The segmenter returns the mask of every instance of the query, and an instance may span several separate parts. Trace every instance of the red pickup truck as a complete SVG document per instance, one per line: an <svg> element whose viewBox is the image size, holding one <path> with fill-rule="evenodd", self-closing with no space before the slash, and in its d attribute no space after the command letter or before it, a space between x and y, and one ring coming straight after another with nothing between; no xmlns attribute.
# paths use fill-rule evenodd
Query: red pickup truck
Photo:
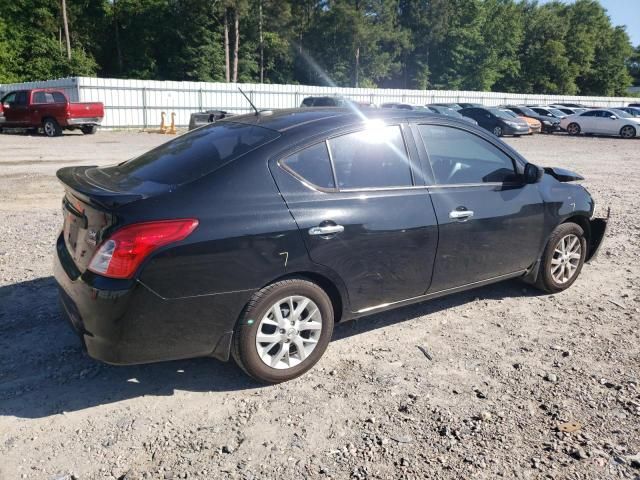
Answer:
<svg viewBox="0 0 640 480"><path fill-rule="evenodd" d="M62 91L47 89L32 89L8 92L0 101L0 131L4 128L42 129L47 136L52 137L61 135L63 129L71 130L79 129L85 134L91 134L95 133L104 116L104 106L101 102L81 103L70 102L66 95Z"/></svg>

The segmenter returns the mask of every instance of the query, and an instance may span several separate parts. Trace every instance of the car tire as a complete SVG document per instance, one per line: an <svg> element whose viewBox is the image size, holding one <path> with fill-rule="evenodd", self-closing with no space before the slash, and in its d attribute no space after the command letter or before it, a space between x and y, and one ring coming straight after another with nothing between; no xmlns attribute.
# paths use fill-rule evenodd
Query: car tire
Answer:
<svg viewBox="0 0 640 480"><path fill-rule="evenodd" d="M535 284L537 288L549 293L557 293L570 287L578 277L584 264L587 251L587 242L582 228L574 223L568 222L560 225L554 229L550 236L542 256Z"/></svg>
<svg viewBox="0 0 640 480"><path fill-rule="evenodd" d="M251 299L240 317L234 336L232 355L237 364L250 376L259 382L271 384L287 381L302 375L314 366L327 348L332 335L334 323L334 312L332 303L326 292L316 284L303 278L294 278L276 282L258 291Z"/></svg>
<svg viewBox="0 0 640 480"><path fill-rule="evenodd" d="M98 127L95 125L85 125L80 128L83 134L88 135L95 134L97 131Z"/></svg>
<svg viewBox="0 0 640 480"><path fill-rule="evenodd" d="M566 130L569 135L574 136L578 135L581 133L581 129L580 125L574 122L568 125Z"/></svg>
<svg viewBox="0 0 640 480"><path fill-rule="evenodd" d="M498 137L502 137L503 135L503 131L502 127L498 126L497 126L493 128L493 134Z"/></svg>
<svg viewBox="0 0 640 480"><path fill-rule="evenodd" d="M43 130L45 135L49 137L56 137L62 135L62 130L58 123L55 119L51 118L46 118L43 122Z"/></svg>
<svg viewBox="0 0 640 480"><path fill-rule="evenodd" d="M631 138L635 138L637 132L636 131L635 127L634 127L630 125L626 125L621 128L620 132L619 132L621 137L627 139Z"/></svg>

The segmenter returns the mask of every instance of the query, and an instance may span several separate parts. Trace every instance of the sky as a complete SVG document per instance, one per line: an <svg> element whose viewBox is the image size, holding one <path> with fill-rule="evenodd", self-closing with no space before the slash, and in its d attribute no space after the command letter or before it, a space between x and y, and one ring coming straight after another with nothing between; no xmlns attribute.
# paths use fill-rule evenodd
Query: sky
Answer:
<svg viewBox="0 0 640 480"><path fill-rule="evenodd" d="M606 9L614 25L625 25L628 33L634 46L640 45L640 0L599 0L600 4ZM547 3L552 0L542 0L538 3ZM563 0L568 3L574 0Z"/></svg>

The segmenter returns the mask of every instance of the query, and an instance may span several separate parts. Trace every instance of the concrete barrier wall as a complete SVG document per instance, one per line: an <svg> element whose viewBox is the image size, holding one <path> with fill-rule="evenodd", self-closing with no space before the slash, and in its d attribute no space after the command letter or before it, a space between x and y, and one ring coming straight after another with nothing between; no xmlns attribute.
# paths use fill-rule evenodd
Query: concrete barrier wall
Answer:
<svg viewBox="0 0 640 480"><path fill-rule="evenodd" d="M497 105L506 103L531 104L548 104L558 102L580 103L604 107L625 105L639 99L631 97L602 97L520 94L493 92L356 88L325 87L298 85L248 84L135 80L82 77L71 77L62 79L6 85L0 85L0 92L23 88L58 88L64 90L73 101L102 101L106 110L103 126L117 128L136 128L157 127L160 123L161 112L165 111L170 122L170 112L175 112L177 126L187 126L190 113L210 109L220 109L235 113L249 112L251 108L238 90L239 85L259 109L289 108L298 107L306 96L340 95L358 101L380 104L387 102L402 102L419 105L447 102L474 102L489 105Z"/></svg>

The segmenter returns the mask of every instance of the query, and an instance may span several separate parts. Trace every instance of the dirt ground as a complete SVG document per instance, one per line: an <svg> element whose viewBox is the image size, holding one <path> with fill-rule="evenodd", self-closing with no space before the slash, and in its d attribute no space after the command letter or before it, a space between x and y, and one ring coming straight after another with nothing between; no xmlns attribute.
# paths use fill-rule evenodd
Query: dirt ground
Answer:
<svg viewBox="0 0 640 480"><path fill-rule="evenodd" d="M609 205L612 211L609 233L598 260L585 267L576 285L558 295L544 295L515 280L338 325L325 357L305 376L283 385L263 387L246 378L236 366L206 358L132 367L111 367L89 359L58 311L51 268L54 240L62 222L60 207L62 190L53 173L64 165L117 163L145 151L171 137L141 133L100 132L94 136L67 134L62 138L0 134L0 479L76 479L279 478L579 479L640 478L640 150L640 141L611 138L571 138L561 135L506 140L536 164L569 168L583 174L601 215ZM564 422L578 422L577 430L568 434L557 429Z"/></svg>

